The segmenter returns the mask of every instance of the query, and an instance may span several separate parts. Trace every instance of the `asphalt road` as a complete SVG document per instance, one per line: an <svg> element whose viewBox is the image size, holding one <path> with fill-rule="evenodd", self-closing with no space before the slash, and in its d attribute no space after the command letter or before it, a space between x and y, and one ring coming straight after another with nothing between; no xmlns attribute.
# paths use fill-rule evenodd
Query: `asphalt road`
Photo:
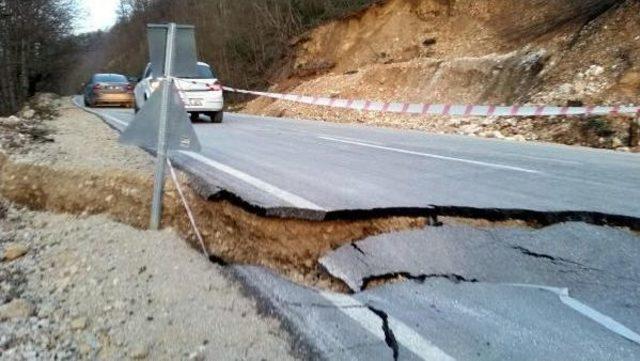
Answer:
<svg viewBox="0 0 640 361"><path fill-rule="evenodd" d="M315 359L340 360L640 360L640 265L640 236L629 230L573 222L537 229L500 228L484 229L465 226L443 226L371 237L328 253L321 261L326 269L353 289L352 295L323 292L291 283L260 267L232 266L233 270L257 296L268 311L276 313ZM522 143L333 124L228 114L223 124L197 123L194 128L203 146L202 152L172 154L181 165L210 183L213 189L229 192L251 204L279 215L322 216L341 211L370 211L376 209L430 208L434 206L474 207L480 209L518 209L545 212L571 211L594 212L640 219L640 159L637 155L555 145ZM96 111L115 128L123 129L134 116L129 110L101 109Z"/></svg>
<svg viewBox="0 0 640 361"><path fill-rule="evenodd" d="M227 113L223 124L198 123L194 125L203 149L201 154L173 154L184 163L219 188L231 192L250 204L270 210L302 209L313 210L321 214L339 211L366 211L378 209L427 208L434 206L470 207L481 209L513 209L546 212L579 211L640 218L640 155L548 144L523 143L449 135L435 135L422 132L261 117ZM114 124L123 126L134 118L132 110L98 109L100 113L116 120Z"/></svg>

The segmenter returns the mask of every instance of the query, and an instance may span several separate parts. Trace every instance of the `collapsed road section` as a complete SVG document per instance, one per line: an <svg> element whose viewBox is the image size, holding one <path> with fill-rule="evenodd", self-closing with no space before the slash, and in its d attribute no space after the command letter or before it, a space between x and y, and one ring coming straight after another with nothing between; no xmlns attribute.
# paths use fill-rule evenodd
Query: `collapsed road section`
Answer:
<svg viewBox="0 0 640 361"><path fill-rule="evenodd" d="M576 178L588 166L598 169L607 164L624 174L614 182L617 186L638 178L638 167L610 154L579 151L558 153L541 145L539 151L517 149L499 163L448 156L435 156L437 160L488 168L492 171L473 169L480 186L501 174L522 173L515 181L524 195L517 195L511 186L496 193L518 202L502 204L530 204L532 209L488 207L504 200L489 199L476 190L473 197L456 198L465 206L418 206L393 196L408 191L400 184L378 186L375 172L354 166L370 178L363 182L341 159L352 157L374 157L378 162L383 155L358 148L364 130L347 128L349 139L323 136L308 143L315 133L343 131L340 127L316 129L310 124L261 119L259 126L250 118L231 118L223 128L205 128L204 123L195 127L199 136L211 140L201 154L174 154L176 162L197 179L197 191L209 200L224 199L250 213L271 219L312 218L323 224L334 219L351 220L393 216L420 217L422 224L439 225L438 218L463 217L462 223L475 224L470 219L507 222L511 227L494 230L467 226L447 225L406 232L385 232L373 238L361 233L362 241L354 243L343 239L335 253L336 243L304 261L322 276L328 270L333 290L343 290L342 281L356 296L339 296L292 285L261 269L235 265L236 273L261 297L269 310L275 310L304 343L312 346L314 354L330 359L362 359L384 351L393 359L438 359L503 358L534 359L550 348L557 357L579 351L598 358L615 348L619 359L633 359L638 352L640 321L631 315L637 308L639 273L628 266L640 243L634 232L600 226L605 225L623 226L639 229L635 207L626 200L615 201L625 192L636 192L633 188L618 189L592 177ZM283 145L270 149L265 137L285 133L290 140L303 142L305 149L327 140L338 139L339 149L325 148L325 152L337 152L328 162L341 170L328 177L342 175L342 182L327 182L337 193L326 193L320 201L294 185L308 180L310 168L290 167L278 160L264 168L250 144L260 145L260 152L271 152L282 158ZM550 341L548 334L568 334L575 328L584 329L584 338L595 340L606 334L604 347L584 349L579 341L560 337ZM355 183L348 186L354 192L363 191L380 206L362 207L358 200L345 207L341 193L345 180ZM433 152L405 152L382 144L379 130L374 139L364 143L367 147L434 160ZM565 206L581 200L596 201L598 192L585 197L586 188L598 187L611 207ZM554 199L546 192L538 193L527 178L532 175L554 179L543 187L549 192L568 191ZM440 298L427 306L436 313L416 320L417 314L424 315L425 293ZM527 168L504 166L523 158L536 161ZM304 235L287 247L290 252L306 243ZM540 164L565 165L561 175L554 169L543 169ZM500 327L502 342L484 334ZM432 317L444 313L445 322L434 328ZM501 146L488 142L489 153L495 158ZM400 159L406 169L415 169L415 159ZM497 310L493 305L502 294L507 295ZM545 200L533 200L530 195L545 193ZM443 191L431 182L425 191ZM118 112L120 122L126 124L128 115ZM243 142L245 134L261 133L260 139L251 136ZM535 347L528 344L530 336L540 341ZM402 180L419 180L402 172ZM524 330L520 325L529 323L537 326ZM464 312L458 309L460 300L465 300ZM245 153L232 144L240 142ZM580 189L579 195L571 191L572 186ZM284 173L288 181L277 181ZM272 184L294 186L283 189ZM403 302L395 296L404 292ZM522 226L545 227L537 230ZM229 167L245 164L243 169ZM487 338L483 343L470 341Z"/></svg>
<svg viewBox="0 0 640 361"><path fill-rule="evenodd" d="M626 226L638 230L638 218L628 211L623 215L587 210L559 211L442 206L334 210L325 206L297 209L265 194L279 192L260 192L260 180L243 172L241 177L224 163L209 158L213 151L226 154L225 143L212 142L208 155L179 154L176 158L183 169L195 176L198 193L210 200L224 200L259 219L267 219L286 226L272 228L270 234L280 234L291 227L292 217L319 219L308 224L330 224L337 217L350 230L359 222L377 222L390 216L405 216L409 222L400 227L361 233L341 240L308 255L296 281L340 291L348 287L355 296L338 296L293 285L259 268L234 265L235 273L261 296L268 310L275 310L298 337L315 348L312 353L331 359L351 359L357 350L358 360L363 354L385 352L393 359L452 359L491 355L522 359L540 355L541 349L526 344L528 337L520 338L521 346L514 350L512 344L498 342L492 337L483 343L470 342L481 337L479 330L501 328L505 338L513 342L506 334L528 334L559 356L575 351L577 343L561 338L549 340L548 333L564 334L577 327L584 329L586 339L597 339L606 333L607 347L580 349L597 358L612 347L618 349L620 359L633 359L638 352L637 338L640 321L630 314L638 308L636 290L640 278L631 261L638 252L638 235L629 230L610 228L602 225ZM309 229L291 237L285 248L289 254L307 244ZM415 324L416 313L421 313L426 294L441 297L428 307L436 313ZM625 169L625 181L638 177L635 165L613 162L614 166ZM442 313L445 308L447 316L436 338L431 318ZM567 183L597 185L594 181L556 174L556 179L564 178ZM588 161L564 158L563 162L577 168ZM498 310L491 305L500 294L508 295ZM534 321L536 326L526 331L515 325ZM404 293L412 306L400 302L395 295ZM559 158L548 155L537 159L557 163ZM461 298L467 303L464 313L457 308ZM305 282L311 274L324 282ZM552 313L564 323L549 322ZM461 342L460 332L466 333L469 342ZM201 126L196 128L200 135L207 134ZM120 111L121 122L126 123L126 116ZM608 154L595 154L595 158L606 158ZM259 261L250 264L265 264L262 254ZM263 123L257 131L268 132ZM337 319L340 329L331 330ZM479 316L494 313L498 318ZM352 334L353 338L342 339L344 334ZM246 257L233 260L248 263ZM396 232L409 227L417 230ZM601 160L590 159L600 167ZM239 122L230 126L245 127ZM247 243L246 238L234 247ZM572 200L571 194L561 200ZM310 244L321 244L315 238ZM477 327L465 327L475 322Z"/></svg>
<svg viewBox="0 0 640 361"><path fill-rule="evenodd" d="M322 359L457 359L498 358L537 359L542 355L578 355L601 359L605 354L632 361L640 352L633 338L639 328L633 313L639 306L635 304L638 274L631 260L639 253L636 234L629 230L578 223L561 224L549 217L552 227L536 220L496 222L478 219L438 217L437 208L418 214L377 217L364 213L339 219L318 221L268 216L230 199L204 199L194 190L188 190L187 197L210 252L231 265L226 268L239 277L268 313L275 313L309 354ZM90 116L82 123L59 120L51 126L62 129L52 135L54 142L40 145L25 155L16 154L1 158L2 174L0 190L5 198L32 208L78 214L104 213L117 220L142 228L147 224L151 184L151 157L144 163L130 161L129 149L116 144L114 134L107 140L101 132L88 131L87 127L105 127ZM163 223L181 232L190 242L196 242L174 188L168 185ZM515 284L567 289L568 298L542 288L523 287ZM595 312L585 315L563 302L575 302ZM256 265L270 267L274 273Z"/></svg>
<svg viewBox="0 0 640 361"><path fill-rule="evenodd" d="M175 164L200 180L198 189L205 198L226 198L259 215L317 220L369 218L391 216L433 214L434 207L440 215L493 219L518 218L546 224L568 221L580 221L638 228L640 209L628 199L640 198L640 191L635 186L640 180L640 167L634 154L543 144L530 144L374 128L229 114L224 124L195 123L194 128L203 146L201 153L177 152L172 155ZM124 128L134 116L131 110L92 110L115 127Z"/></svg>

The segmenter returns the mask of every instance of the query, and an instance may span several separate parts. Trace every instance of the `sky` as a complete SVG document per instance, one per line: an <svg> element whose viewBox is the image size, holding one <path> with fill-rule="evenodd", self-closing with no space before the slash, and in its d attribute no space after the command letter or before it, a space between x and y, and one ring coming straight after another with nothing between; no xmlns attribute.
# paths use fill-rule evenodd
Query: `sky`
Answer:
<svg viewBox="0 0 640 361"><path fill-rule="evenodd" d="M81 13L81 19L78 23L76 29L76 33L80 33L103 30L112 26L115 22L117 18L116 10L119 0L78 0L79 9Z"/></svg>

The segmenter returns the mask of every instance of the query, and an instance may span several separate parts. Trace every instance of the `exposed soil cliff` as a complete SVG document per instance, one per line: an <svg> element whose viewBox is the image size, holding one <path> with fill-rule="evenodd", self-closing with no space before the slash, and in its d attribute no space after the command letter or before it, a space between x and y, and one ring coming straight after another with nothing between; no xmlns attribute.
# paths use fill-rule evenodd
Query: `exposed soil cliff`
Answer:
<svg viewBox="0 0 640 361"><path fill-rule="evenodd" d="M274 82L273 90L304 94L388 101L488 104L526 103L558 105L638 103L640 96L640 0L617 1L609 0L511 2L495 0L389 0L346 18L326 23L292 42L292 54ZM462 134L560 142L626 150L629 140L628 119L596 119L597 126L585 121L549 119L453 120L336 110L257 98L246 106L246 112L347 122L360 122Z"/></svg>

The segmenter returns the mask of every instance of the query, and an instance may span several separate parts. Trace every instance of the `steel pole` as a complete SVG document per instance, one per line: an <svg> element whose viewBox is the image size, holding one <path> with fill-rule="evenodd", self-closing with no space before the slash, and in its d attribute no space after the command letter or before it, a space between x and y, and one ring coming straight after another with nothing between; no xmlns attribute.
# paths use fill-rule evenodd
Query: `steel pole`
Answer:
<svg viewBox="0 0 640 361"><path fill-rule="evenodd" d="M171 94L170 90L173 84L172 69L173 63L175 32L176 34L176 23L170 23L168 29L166 47L165 65L164 74L165 78L162 82L162 97L159 123L157 157L156 158L156 166L152 204L151 213L150 230L159 230L162 216L162 207L164 191L168 141L167 143L168 133L168 105Z"/></svg>

